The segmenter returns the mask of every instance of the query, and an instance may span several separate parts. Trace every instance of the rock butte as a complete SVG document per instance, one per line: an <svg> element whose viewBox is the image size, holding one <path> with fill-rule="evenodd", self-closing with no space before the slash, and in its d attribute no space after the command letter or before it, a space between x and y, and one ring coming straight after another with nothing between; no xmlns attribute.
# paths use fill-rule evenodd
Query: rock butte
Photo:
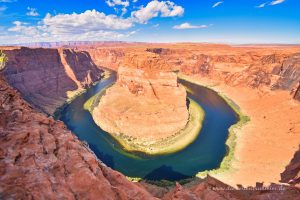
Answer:
<svg viewBox="0 0 300 200"><path fill-rule="evenodd" d="M95 106L92 112L93 118L97 125L98 125L107 132L119 135L124 135L132 138L144 144L152 144L162 139L165 139L177 133L185 127L188 121L189 117L187 106L186 97L187 97L185 88L177 82L177 75L173 72L167 72L153 71L149 72L139 69L124 67L118 68L118 80L114 85L107 89L105 94L101 99L99 104Z"/></svg>

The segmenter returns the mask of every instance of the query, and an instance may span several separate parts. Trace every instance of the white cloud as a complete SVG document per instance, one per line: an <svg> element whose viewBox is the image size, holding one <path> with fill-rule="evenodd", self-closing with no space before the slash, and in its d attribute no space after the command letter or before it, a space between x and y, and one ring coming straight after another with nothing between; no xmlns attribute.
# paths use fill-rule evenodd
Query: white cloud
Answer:
<svg viewBox="0 0 300 200"><path fill-rule="evenodd" d="M39 13L38 13L36 8L27 7L28 12L25 14L28 16L39 16Z"/></svg>
<svg viewBox="0 0 300 200"><path fill-rule="evenodd" d="M129 1L127 0L123 1L121 0L107 0L105 1L108 6L110 7L119 6L128 7L129 5Z"/></svg>
<svg viewBox="0 0 300 200"><path fill-rule="evenodd" d="M127 11L128 10L124 7L120 10L122 11L121 16L123 16Z"/></svg>
<svg viewBox="0 0 300 200"><path fill-rule="evenodd" d="M13 26L8 29L8 32L1 33L0 43L6 44L12 41L16 43L21 42L55 41L86 40L86 41L93 40L114 40L129 37L137 32L129 29L133 28L136 23L146 23L151 19L155 17L168 17L181 16L185 10L180 6L175 5L172 1L157 1L155 0L150 2L145 6L140 7L138 10L132 12L130 17L125 18L112 14L107 16L105 13L94 10L87 10L83 13L59 14L52 15L48 13L43 19L34 24L30 24L19 21L13 22ZM123 7L122 12L127 12L126 7ZM36 12L36 10L32 10L32 8L28 8L28 10Z"/></svg>
<svg viewBox="0 0 300 200"><path fill-rule="evenodd" d="M161 16L162 17L169 17L182 16L184 12L184 8L175 4L174 2L168 1L160 1L154 0L150 2L144 7L143 5L139 10L131 12L131 16L133 20L139 22L137 23L142 23L146 24L149 20L155 17Z"/></svg>
<svg viewBox="0 0 300 200"><path fill-rule="evenodd" d="M269 3L267 2L261 4L255 7L258 8L263 8L267 6L271 6L283 3L284 2L286 1L284 0L273 0L273 1Z"/></svg>
<svg viewBox="0 0 300 200"><path fill-rule="evenodd" d="M27 35L36 35L41 33L40 27L30 26L29 27L27 23L24 23L19 21L15 21L12 23L16 26L13 27L8 29L8 31L17 32Z"/></svg>
<svg viewBox="0 0 300 200"><path fill-rule="evenodd" d="M119 18L115 15L105 15L104 13L93 10L88 10L79 14L75 13L71 14L60 14L52 16L48 13L42 22L47 28L51 32L56 34L65 33L82 33L91 31L108 30L124 30L132 27L133 23L128 19Z"/></svg>
<svg viewBox="0 0 300 200"><path fill-rule="evenodd" d="M56 32L56 30L52 30L47 26L45 25L31 26L26 23L23 23L19 21L12 22L15 26L9 29L9 31L18 33L15 35L9 34L2 36L0 42L5 44L9 44L13 41L15 43L39 42L46 41L52 42L57 41L84 41L107 40L114 40L128 37L135 34L135 30L127 33L122 33L114 31L108 30L92 30L83 32L79 31L75 32L72 32L72 29L64 32Z"/></svg>
<svg viewBox="0 0 300 200"><path fill-rule="evenodd" d="M268 3L263 3L255 7L257 8L261 8L266 7L264 6Z"/></svg>
<svg viewBox="0 0 300 200"><path fill-rule="evenodd" d="M272 1L269 5L275 5L280 4L286 1L284 0L276 0Z"/></svg>
<svg viewBox="0 0 300 200"><path fill-rule="evenodd" d="M208 28L208 26L206 25L190 25L192 24L185 22L187 23L181 23L183 24L173 26L173 29L195 29L204 28Z"/></svg>
<svg viewBox="0 0 300 200"><path fill-rule="evenodd" d="M220 2L215 2L217 3L213 4L212 8L214 8L222 4L224 2L222 1L218 1Z"/></svg>
<svg viewBox="0 0 300 200"><path fill-rule="evenodd" d="M82 34L64 35L60 35L53 37L53 35L47 34L45 34L47 33L34 35L24 34L10 35L12 34L1 35L0 45L1 44L18 44L22 43L41 42L47 42L68 41L94 41L115 40L120 40L129 37L135 33L134 31L127 33L121 33L113 31L98 31L96 32L90 32Z"/></svg>
<svg viewBox="0 0 300 200"><path fill-rule="evenodd" d="M127 12L127 8L130 4L128 0L122 1L124 0L107 0L105 1L106 3L109 7L113 7L116 12L117 12L118 14L119 10L118 6L122 6L121 11L121 16L122 16Z"/></svg>
<svg viewBox="0 0 300 200"><path fill-rule="evenodd" d="M0 6L0 12L2 12L6 10L7 8L7 6Z"/></svg>
<svg viewBox="0 0 300 200"><path fill-rule="evenodd" d="M118 32L115 30L125 30L131 28L134 24L128 19L119 18L115 15L106 15L103 13L93 10L88 10L83 13L79 14L74 13L72 14L60 14L53 16L47 14L43 20L39 21L37 25L32 25L18 21L13 22L14 26L7 30L11 32L15 32L17 36L23 40L27 39L30 41L34 40L37 41L59 41L82 40L94 40L117 39L127 37L135 33L134 32L126 33ZM6 41L1 37L1 42Z"/></svg>

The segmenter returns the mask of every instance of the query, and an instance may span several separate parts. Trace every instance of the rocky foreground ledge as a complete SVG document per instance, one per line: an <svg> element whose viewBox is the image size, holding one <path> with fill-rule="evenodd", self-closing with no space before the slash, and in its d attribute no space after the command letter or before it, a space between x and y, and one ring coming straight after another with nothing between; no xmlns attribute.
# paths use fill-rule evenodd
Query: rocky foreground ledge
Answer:
<svg viewBox="0 0 300 200"><path fill-rule="evenodd" d="M89 199L153 199L153 197L142 187L130 182L120 173L112 170L99 162L91 151L82 143L67 129L63 123L55 120L35 110L22 99L19 94L8 85L0 74L0 199Z"/></svg>
<svg viewBox="0 0 300 200"><path fill-rule="evenodd" d="M200 132L202 121L204 117L204 112L198 104L191 99L187 101L187 94L185 88L177 82L177 75L173 72L151 71L151 72L139 69L135 69L121 66L118 70L118 79L116 83L105 91L105 95L101 97L100 102L98 98L92 97L95 101L90 105L93 105L91 111L94 121L104 130L110 133L129 151L139 151L151 154L161 154L175 152L185 147L195 139Z"/></svg>

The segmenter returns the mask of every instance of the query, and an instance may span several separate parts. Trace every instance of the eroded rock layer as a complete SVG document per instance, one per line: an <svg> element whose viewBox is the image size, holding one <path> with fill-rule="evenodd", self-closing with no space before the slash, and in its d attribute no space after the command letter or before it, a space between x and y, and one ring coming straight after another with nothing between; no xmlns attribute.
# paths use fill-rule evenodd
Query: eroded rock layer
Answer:
<svg viewBox="0 0 300 200"><path fill-rule="evenodd" d="M49 114L53 114L55 110L65 102L69 98L90 85L94 82L100 79L102 72L92 61L88 53L84 51L76 51L69 49L41 49L43 48L31 49L22 47L21 49L4 50L8 57L8 62L4 74L10 84L19 90L27 101L31 102L35 107Z"/></svg>
<svg viewBox="0 0 300 200"><path fill-rule="evenodd" d="M137 69L120 67L118 71L118 80L116 84L106 90L106 94L101 99L99 105L95 107L92 113L95 122L106 131L118 135L123 134L127 136L132 137L144 142L150 143L173 135L185 127L189 116L186 104L186 92L184 87L177 83L177 77L175 73L171 72L166 72L154 71L148 72Z"/></svg>

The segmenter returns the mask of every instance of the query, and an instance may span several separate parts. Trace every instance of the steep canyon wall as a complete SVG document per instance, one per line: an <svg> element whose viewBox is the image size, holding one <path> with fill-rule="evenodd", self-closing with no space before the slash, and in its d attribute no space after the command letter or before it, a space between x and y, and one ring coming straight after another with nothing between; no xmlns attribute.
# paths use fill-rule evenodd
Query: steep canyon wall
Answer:
<svg viewBox="0 0 300 200"><path fill-rule="evenodd" d="M77 92L89 86L96 81L99 80L103 71L96 66L87 52L83 51L76 51L69 49L47 49L37 48L35 49L23 48L7 50L5 52L8 57L8 60L4 74L8 82L14 87L20 91L24 98L37 108L48 114L53 114L56 108L62 105L67 99L72 97Z"/></svg>

